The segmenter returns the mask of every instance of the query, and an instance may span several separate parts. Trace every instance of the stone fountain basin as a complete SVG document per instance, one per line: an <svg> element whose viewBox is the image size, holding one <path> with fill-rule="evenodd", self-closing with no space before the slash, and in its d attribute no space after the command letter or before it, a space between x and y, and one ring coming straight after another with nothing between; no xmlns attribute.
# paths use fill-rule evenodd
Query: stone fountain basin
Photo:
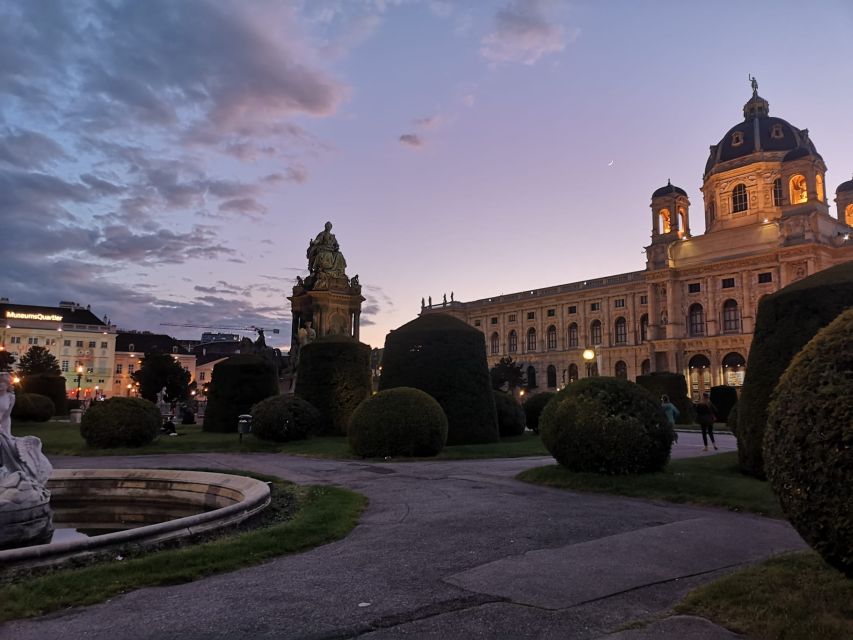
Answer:
<svg viewBox="0 0 853 640"><path fill-rule="evenodd" d="M206 511L149 525L86 538L0 551L0 568L24 565L33 566L58 563L70 558L89 555L128 545L146 545L190 536L239 523L265 508L270 503L270 489L265 482L242 476L209 472L144 469L54 469L47 486L51 493L51 500L64 500L107 505L116 501L145 503L147 510L162 505L164 513L183 505Z"/></svg>

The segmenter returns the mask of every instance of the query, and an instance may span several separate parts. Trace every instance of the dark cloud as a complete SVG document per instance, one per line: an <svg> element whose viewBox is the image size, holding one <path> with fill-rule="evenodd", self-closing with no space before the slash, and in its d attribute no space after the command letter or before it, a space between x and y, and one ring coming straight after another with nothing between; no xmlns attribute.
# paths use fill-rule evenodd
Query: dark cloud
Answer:
<svg viewBox="0 0 853 640"><path fill-rule="evenodd" d="M422 147L424 144L423 138L416 134L409 133L407 134L400 135L399 140L400 143L407 146L418 148Z"/></svg>
<svg viewBox="0 0 853 640"><path fill-rule="evenodd" d="M496 13L494 30L482 39L480 51L481 55L492 62L517 62L532 65L545 55L559 52L563 50L569 37L576 37L576 31L568 37L563 26L557 23L557 15L560 4L555 0L511 0L508 5Z"/></svg>
<svg viewBox="0 0 853 640"><path fill-rule="evenodd" d="M67 157L62 147L54 140L40 133L24 129L14 129L0 130L0 162L15 168L24 170L33 169L41 169L50 164Z"/></svg>

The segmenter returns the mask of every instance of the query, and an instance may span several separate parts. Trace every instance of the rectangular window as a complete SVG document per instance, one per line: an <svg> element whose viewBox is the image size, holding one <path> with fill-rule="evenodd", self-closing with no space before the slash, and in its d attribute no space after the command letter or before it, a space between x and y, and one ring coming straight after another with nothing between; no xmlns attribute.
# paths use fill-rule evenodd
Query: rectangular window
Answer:
<svg viewBox="0 0 853 640"><path fill-rule="evenodd" d="M692 283L688 284L688 292L691 293L699 293L701 290L701 284L699 283Z"/></svg>
<svg viewBox="0 0 853 640"><path fill-rule="evenodd" d="M508 319L509 322L516 322L517 320L517 314L509 314Z"/></svg>
<svg viewBox="0 0 853 640"><path fill-rule="evenodd" d="M641 295L640 298L640 304L643 305L647 305L648 303L648 296L646 295Z"/></svg>
<svg viewBox="0 0 853 640"><path fill-rule="evenodd" d="M547 317L554 317L556 314L555 309L548 309L547 312Z"/></svg>
<svg viewBox="0 0 853 640"><path fill-rule="evenodd" d="M722 288L725 289L734 288L735 286L735 279L733 278L724 278L722 281Z"/></svg>
<svg viewBox="0 0 853 640"><path fill-rule="evenodd" d="M96 346L96 341L89 341L88 344L88 348L95 348Z"/></svg>
<svg viewBox="0 0 853 640"><path fill-rule="evenodd" d="M71 340L64 340L63 342L63 346L68 347L72 346L71 345Z"/></svg>
<svg viewBox="0 0 853 640"><path fill-rule="evenodd" d="M61 371L64 372L68 372L69 370L69 361L65 360L64 359L61 363Z"/></svg>
<svg viewBox="0 0 853 640"><path fill-rule="evenodd" d="M123 372L123 364L119 363L117 363L115 372L117 375L121 375Z"/></svg>
<svg viewBox="0 0 853 640"><path fill-rule="evenodd" d="M76 340L76 347L78 348L82 348L84 344L82 340L78 340L77 342Z"/></svg>
<svg viewBox="0 0 853 640"><path fill-rule="evenodd" d="M13 344L21 344L21 337L19 336L12 336L10 339L10 343Z"/></svg>
<svg viewBox="0 0 853 640"><path fill-rule="evenodd" d="M480 319L476 319L474 322L474 326L476 327L480 327L481 325L481 321Z"/></svg>
<svg viewBox="0 0 853 640"><path fill-rule="evenodd" d="M100 344L100 348L103 349L107 349L108 347L108 343L106 342L101 342Z"/></svg>
<svg viewBox="0 0 853 640"><path fill-rule="evenodd" d="M758 284L771 283L772 281L772 273L770 272L758 273Z"/></svg>
<svg viewBox="0 0 853 640"><path fill-rule="evenodd" d="M535 312L530 311L532 312L527 312L527 320L534 320L535 318Z"/></svg>
<svg viewBox="0 0 853 640"><path fill-rule="evenodd" d="M594 302L590 304L590 310L593 311L600 311L600 302Z"/></svg>
<svg viewBox="0 0 853 640"><path fill-rule="evenodd" d="M86 374L93 374L94 370L94 368L92 367L88 367L86 372L88 373ZM91 380L87 379L87 381L91 382Z"/></svg>
<svg viewBox="0 0 853 640"><path fill-rule="evenodd" d="M129 363L127 368L128 374L132 374L134 371L134 367L136 366L132 363Z"/></svg>
<svg viewBox="0 0 853 640"><path fill-rule="evenodd" d="M616 299L614 302L614 306L617 308L624 308L625 306L625 299Z"/></svg>
<svg viewBox="0 0 853 640"><path fill-rule="evenodd" d="M28 344L31 345L38 345L39 341L38 337L29 337L28 340Z"/></svg>
<svg viewBox="0 0 853 640"><path fill-rule="evenodd" d="M491 317L490 320L490 324L494 325L498 324L498 317Z"/></svg>
<svg viewBox="0 0 853 640"><path fill-rule="evenodd" d="M203 382L204 380L205 382L206 372L202 371L201 371L199 374L199 380Z"/></svg>
<svg viewBox="0 0 853 640"><path fill-rule="evenodd" d="M575 305L571 305L569 306L568 307L568 314L576 314L577 312L577 306Z"/></svg>
<svg viewBox="0 0 853 640"><path fill-rule="evenodd" d="M615 343L620 344L627 344L627 322L623 321L617 321L615 325Z"/></svg>

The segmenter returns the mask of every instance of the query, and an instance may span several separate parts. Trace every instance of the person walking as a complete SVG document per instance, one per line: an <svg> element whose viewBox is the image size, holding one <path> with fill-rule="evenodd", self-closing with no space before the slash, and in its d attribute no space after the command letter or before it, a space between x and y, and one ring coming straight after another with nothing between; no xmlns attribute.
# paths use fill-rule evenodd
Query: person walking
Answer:
<svg viewBox="0 0 853 640"><path fill-rule="evenodd" d="M696 404L696 418L697 422L700 426L704 445L703 451L707 451L709 437L714 449L719 450L715 442L713 428L717 413L716 409L710 400L710 394L705 391L700 402Z"/></svg>
<svg viewBox="0 0 853 640"><path fill-rule="evenodd" d="M676 421L679 417L680 413L675 405L669 399L668 395L661 395L661 406L669 422L670 426L675 427Z"/></svg>

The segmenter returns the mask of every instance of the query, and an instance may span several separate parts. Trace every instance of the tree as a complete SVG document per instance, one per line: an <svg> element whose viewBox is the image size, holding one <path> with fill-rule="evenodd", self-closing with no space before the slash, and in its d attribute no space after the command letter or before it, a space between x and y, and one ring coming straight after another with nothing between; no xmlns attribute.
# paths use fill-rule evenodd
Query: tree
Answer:
<svg viewBox="0 0 853 640"><path fill-rule="evenodd" d="M21 376L27 376L37 374L42 374L60 376L61 372L58 360L45 348L40 346L32 346L21 358L18 366Z"/></svg>
<svg viewBox="0 0 853 640"><path fill-rule="evenodd" d="M11 371L16 358L15 354L5 350L1 350L0 353L0 371Z"/></svg>
<svg viewBox="0 0 853 640"><path fill-rule="evenodd" d="M526 377L522 370L522 365L513 361L512 357L503 357L495 366L490 369L490 376L493 389L498 390L503 390L505 384L507 386L507 392L526 385Z"/></svg>
<svg viewBox="0 0 853 640"><path fill-rule="evenodd" d="M166 397L171 400L185 400L188 395L188 388L191 374L183 368L175 358L167 354L146 354L139 369L131 375L134 381L139 383L140 387L139 393L144 398L153 402L157 401L157 395L164 386L166 389Z"/></svg>

